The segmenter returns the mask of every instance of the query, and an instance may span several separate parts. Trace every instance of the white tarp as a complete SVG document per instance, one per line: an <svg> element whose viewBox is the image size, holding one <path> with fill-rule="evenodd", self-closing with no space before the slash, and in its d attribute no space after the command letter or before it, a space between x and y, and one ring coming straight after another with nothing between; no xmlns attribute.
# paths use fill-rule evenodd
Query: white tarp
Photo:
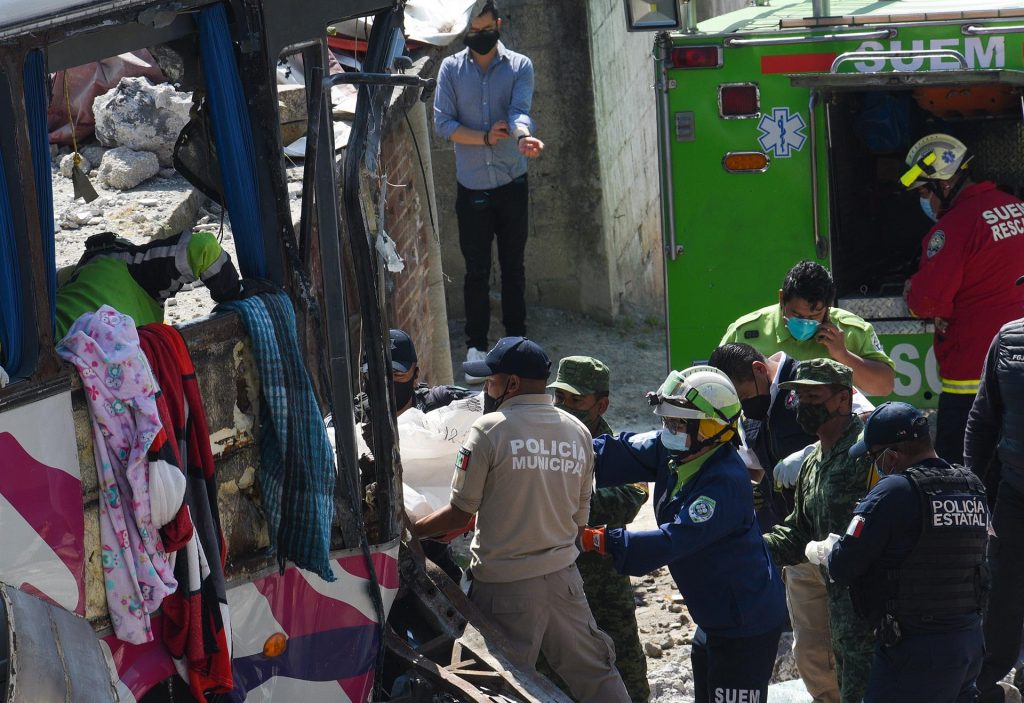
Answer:
<svg viewBox="0 0 1024 703"><path fill-rule="evenodd" d="M475 0L409 0L405 7L405 35L409 40L437 46L446 46L463 33L469 25ZM339 34L360 39L367 39L372 22L369 18L360 18L339 23L335 27Z"/></svg>

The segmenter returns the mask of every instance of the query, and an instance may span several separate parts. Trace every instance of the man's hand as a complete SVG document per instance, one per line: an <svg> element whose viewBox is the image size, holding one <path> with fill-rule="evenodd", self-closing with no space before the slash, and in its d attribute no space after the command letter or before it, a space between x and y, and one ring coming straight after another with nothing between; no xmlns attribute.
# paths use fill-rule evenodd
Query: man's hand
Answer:
<svg viewBox="0 0 1024 703"><path fill-rule="evenodd" d="M782 460L774 467L773 474L773 478L777 486L781 488L794 488L797 482L803 462L815 446L812 444L805 448L791 454Z"/></svg>
<svg viewBox="0 0 1024 703"><path fill-rule="evenodd" d="M831 532L825 540L817 541L812 541L807 544L805 550L805 555L810 563L816 565L823 565L827 566L829 556L835 545L842 538L838 535Z"/></svg>
<svg viewBox="0 0 1024 703"><path fill-rule="evenodd" d="M945 334L949 327L949 321L945 319L936 317L933 321L936 331L941 334Z"/></svg>
<svg viewBox="0 0 1024 703"><path fill-rule="evenodd" d="M836 360L841 361L849 354L845 344L845 335L844 331L826 319L820 326L816 335L816 340L825 346L832 358Z"/></svg>
<svg viewBox="0 0 1024 703"><path fill-rule="evenodd" d="M544 144L541 140L531 136L525 136L518 139L518 147L520 154L528 158L535 158L539 157L544 148Z"/></svg>
<svg viewBox="0 0 1024 703"><path fill-rule="evenodd" d="M510 134L507 122L503 120L499 120L494 124L486 134L487 138L484 143L492 146L501 140L510 138L511 134Z"/></svg>
<svg viewBox="0 0 1024 703"><path fill-rule="evenodd" d="M596 552L603 556L606 554L606 528L602 526L597 528L584 527L580 529L577 539L577 547L582 552Z"/></svg>

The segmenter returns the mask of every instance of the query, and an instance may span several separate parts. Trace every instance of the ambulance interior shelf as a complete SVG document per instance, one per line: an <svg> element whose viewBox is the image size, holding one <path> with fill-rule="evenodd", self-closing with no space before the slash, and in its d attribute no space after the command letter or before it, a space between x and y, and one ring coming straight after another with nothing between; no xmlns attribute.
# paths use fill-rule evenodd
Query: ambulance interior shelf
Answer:
<svg viewBox="0 0 1024 703"><path fill-rule="evenodd" d="M899 183L907 150L920 137L933 132L946 132L965 142L975 155L970 172L975 181L992 180L1002 189L1020 196L1024 190L1024 135L1019 88L1002 85L982 84L894 90L843 90L826 93L822 102L827 110L828 182L832 266L842 306L872 320L910 320L902 299L903 283L918 269L922 240L933 224L922 212L916 191L906 191Z"/></svg>

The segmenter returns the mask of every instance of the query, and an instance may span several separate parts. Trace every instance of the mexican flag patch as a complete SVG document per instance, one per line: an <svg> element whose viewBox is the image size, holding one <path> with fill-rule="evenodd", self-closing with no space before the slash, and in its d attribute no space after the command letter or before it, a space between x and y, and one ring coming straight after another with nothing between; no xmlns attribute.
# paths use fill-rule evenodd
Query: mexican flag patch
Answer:
<svg viewBox="0 0 1024 703"><path fill-rule="evenodd" d="M459 450L456 460L455 465L458 470L463 471L467 471L470 461L471 451L464 447Z"/></svg>
<svg viewBox="0 0 1024 703"><path fill-rule="evenodd" d="M860 515L855 515L847 528L846 535L855 538L859 537L863 529L863 527L866 521L864 517Z"/></svg>

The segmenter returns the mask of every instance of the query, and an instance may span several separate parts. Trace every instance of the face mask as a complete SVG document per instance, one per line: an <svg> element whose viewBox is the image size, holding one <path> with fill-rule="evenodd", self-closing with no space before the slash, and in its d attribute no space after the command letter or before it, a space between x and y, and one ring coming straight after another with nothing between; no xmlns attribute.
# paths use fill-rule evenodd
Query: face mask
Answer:
<svg viewBox="0 0 1024 703"><path fill-rule="evenodd" d="M937 222L938 218L932 206L930 198L922 197L920 200L920 206L924 214L933 222Z"/></svg>
<svg viewBox="0 0 1024 703"><path fill-rule="evenodd" d="M797 407L796 418L798 423L803 430L809 434L815 435L823 424L833 417L833 413L828 410L824 404L816 404L802 403Z"/></svg>
<svg viewBox="0 0 1024 703"><path fill-rule="evenodd" d="M892 466L887 469L883 468L883 459L890 450L889 448L885 448L875 459L873 463L873 467L881 477L889 475L892 471Z"/></svg>
<svg viewBox="0 0 1024 703"><path fill-rule="evenodd" d="M500 37L500 32L497 30L485 30L487 31L471 32L465 35L464 42L467 47L478 54L487 54L495 47Z"/></svg>
<svg viewBox="0 0 1024 703"><path fill-rule="evenodd" d="M400 410L409 402L413 395L414 391L415 380L414 378L402 383L393 383L394 389L396 408Z"/></svg>
<svg viewBox="0 0 1024 703"><path fill-rule="evenodd" d="M786 325L792 336L798 341L805 341L813 337L821 323L816 320L807 319L794 317L786 318Z"/></svg>
<svg viewBox="0 0 1024 703"><path fill-rule="evenodd" d="M571 415L579 420L589 427L591 423L591 412L593 408L589 408L585 410L576 409L572 409L565 406L556 404L555 406L564 412Z"/></svg>
<svg viewBox="0 0 1024 703"><path fill-rule="evenodd" d="M508 392L508 388L512 378L509 378L503 391L502 395L498 398L494 398L485 392L484 397L483 410L484 414L495 412L503 402Z"/></svg>
<svg viewBox="0 0 1024 703"><path fill-rule="evenodd" d="M685 432L674 434L666 428L660 433L660 440L667 450L676 451L680 452L689 450L690 439L689 434Z"/></svg>

